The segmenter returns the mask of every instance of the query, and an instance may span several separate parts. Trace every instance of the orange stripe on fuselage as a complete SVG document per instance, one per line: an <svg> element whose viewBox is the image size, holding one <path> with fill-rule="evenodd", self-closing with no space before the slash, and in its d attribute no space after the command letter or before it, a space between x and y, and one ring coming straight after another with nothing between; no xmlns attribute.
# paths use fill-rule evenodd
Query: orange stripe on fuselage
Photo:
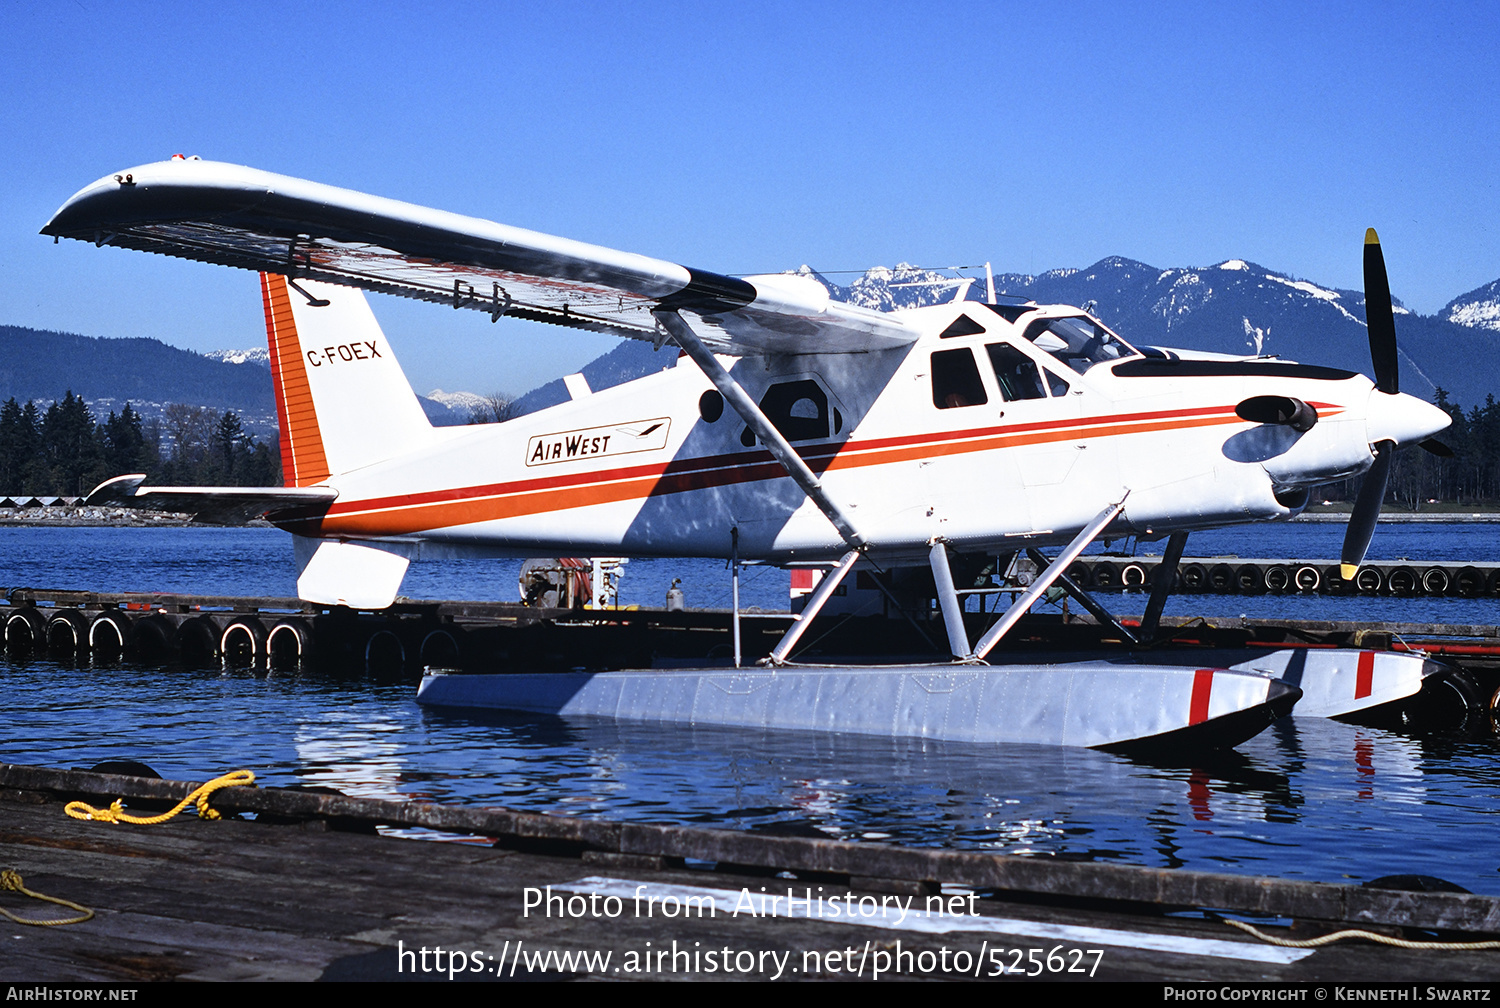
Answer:
<svg viewBox="0 0 1500 1008"><path fill-rule="evenodd" d="M318 483L330 475L288 291L287 281L284 276L262 273L261 277L268 341L280 432L283 475L283 482L289 486L306 486Z"/></svg>
<svg viewBox="0 0 1500 1008"><path fill-rule="evenodd" d="M403 534L582 507L780 478L786 473L765 451L750 451L654 464L606 469L493 484L337 502L322 515L288 516L277 524L307 535L384 535ZM814 471L862 468L920 458L980 452L1012 447L1242 422L1229 405L1084 418L807 446L798 451Z"/></svg>

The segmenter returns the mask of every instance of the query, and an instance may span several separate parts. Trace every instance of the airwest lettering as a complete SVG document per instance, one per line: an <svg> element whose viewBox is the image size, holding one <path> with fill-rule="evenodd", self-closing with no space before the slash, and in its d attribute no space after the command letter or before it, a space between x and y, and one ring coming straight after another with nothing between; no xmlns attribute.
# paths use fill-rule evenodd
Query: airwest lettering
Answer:
<svg viewBox="0 0 1500 1008"><path fill-rule="evenodd" d="M311 349L306 352L306 358L312 366L319 367L326 363L332 363L338 360L349 362L356 360L364 360L382 357L375 342L367 341L356 342L325 347L321 349Z"/></svg>
<svg viewBox="0 0 1500 1008"><path fill-rule="evenodd" d="M667 418L649 420L548 434L529 438L526 450L526 465L533 466L610 455L619 455L644 451L658 450L665 447L669 425Z"/></svg>
<svg viewBox="0 0 1500 1008"><path fill-rule="evenodd" d="M589 456L608 453L609 436L586 438L577 433L552 442L540 441L535 445L528 460L530 464Z"/></svg>

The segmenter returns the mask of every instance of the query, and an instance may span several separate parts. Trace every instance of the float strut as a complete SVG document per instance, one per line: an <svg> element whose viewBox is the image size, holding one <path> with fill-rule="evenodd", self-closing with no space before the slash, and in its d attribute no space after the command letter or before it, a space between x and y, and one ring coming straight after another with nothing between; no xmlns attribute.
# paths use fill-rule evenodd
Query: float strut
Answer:
<svg viewBox="0 0 1500 1008"><path fill-rule="evenodd" d="M1156 578L1140 627L1140 639L1145 642L1151 642L1156 638L1165 604L1173 586L1176 570L1185 549L1188 534L1185 530L1172 533L1168 540L1161 563L1155 568Z"/></svg>
<svg viewBox="0 0 1500 1008"><path fill-rule="evenodd" d="M1038 577L1036 581L1022 594L980 640L974 649L974 658L982 660L1027 611L1030 607L1066 570L1083 551L1123 510L1125 501L1124 497L1107 507L1081 531Z"/></svg>
<svg viewBox="0 0 1500 1008"><path fill-rule="evenodd" d="M783 664L786 658L821 609L860 557L860 550L851 550L840 560L839 564L822 579L810 597L802 612L796 615L793 622L766 661L773 666Z"/></svg>
<svg viewBox="0 0 1500 1008"><path fill-rule="evenodd" d="M1112 627L1126 639L1134 643L1139 643L1136 633L1124 625L1097 600L1066 573L1057 576L1056 583L1061 587L1101 623ZM1048 565L1048 559L1036 549L1027 549L1028 554L1040 568Z"/></svg>
<svg viewBox="0 0 1500 1008"><path fill-rule="evenodd" d="M946 630L951 654L956 660L967 661L973 658L963 620L963 611L952 578L945 539L935 538L931 542L929 559Z"/></svg>

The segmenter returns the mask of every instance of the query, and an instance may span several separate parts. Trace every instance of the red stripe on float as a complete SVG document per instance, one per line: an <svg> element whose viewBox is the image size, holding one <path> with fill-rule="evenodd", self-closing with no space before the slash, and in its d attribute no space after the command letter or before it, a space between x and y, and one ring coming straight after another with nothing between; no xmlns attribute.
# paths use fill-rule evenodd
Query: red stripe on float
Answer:
<svg viewBox="0 0 1500 1008"><path fill-rule="evenodd" d="M1374 651L1361 651L1358 658L1355 694L1357 700L1371 695L1373 686L1373 668L1375 655Z"/></svg>
<svg viewBox="0 0 1500 1008"><path fill-rule="evenodd" d="M1195 671L1190 704L1189 724L1194 725L1207 721L1214 669L1199 669Z"/></svg>

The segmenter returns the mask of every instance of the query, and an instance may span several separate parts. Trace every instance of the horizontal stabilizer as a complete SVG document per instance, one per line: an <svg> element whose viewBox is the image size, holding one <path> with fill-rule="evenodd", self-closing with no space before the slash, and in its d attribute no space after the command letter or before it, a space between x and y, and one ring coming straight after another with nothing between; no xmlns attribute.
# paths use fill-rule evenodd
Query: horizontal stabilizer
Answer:
<svg viewBox="0 0 1500 1008"><path fill-rule="evenodd" d="M693 312L702 320L701 338L716 351L735 355L867 352L910 344L917 334L897 316L831 300L824 285L802 275L734 277L509 226L226 163L176 158L107 176L74 195L44 227L43 233L306 279L327 281L475 310L656 341L663 339L651 312L660 309Z"/></svg>
<svg viewBox="0 0 1500 1008"><path fill-rule="evenodd" d="M86 500L87 505L191 514L196 520L229 524L239 524L274 511L329 503L336 499L337 491L329 487L164 487L144 486L146 475L135 474L115 478L102 484L90 493Z"/></svg>

